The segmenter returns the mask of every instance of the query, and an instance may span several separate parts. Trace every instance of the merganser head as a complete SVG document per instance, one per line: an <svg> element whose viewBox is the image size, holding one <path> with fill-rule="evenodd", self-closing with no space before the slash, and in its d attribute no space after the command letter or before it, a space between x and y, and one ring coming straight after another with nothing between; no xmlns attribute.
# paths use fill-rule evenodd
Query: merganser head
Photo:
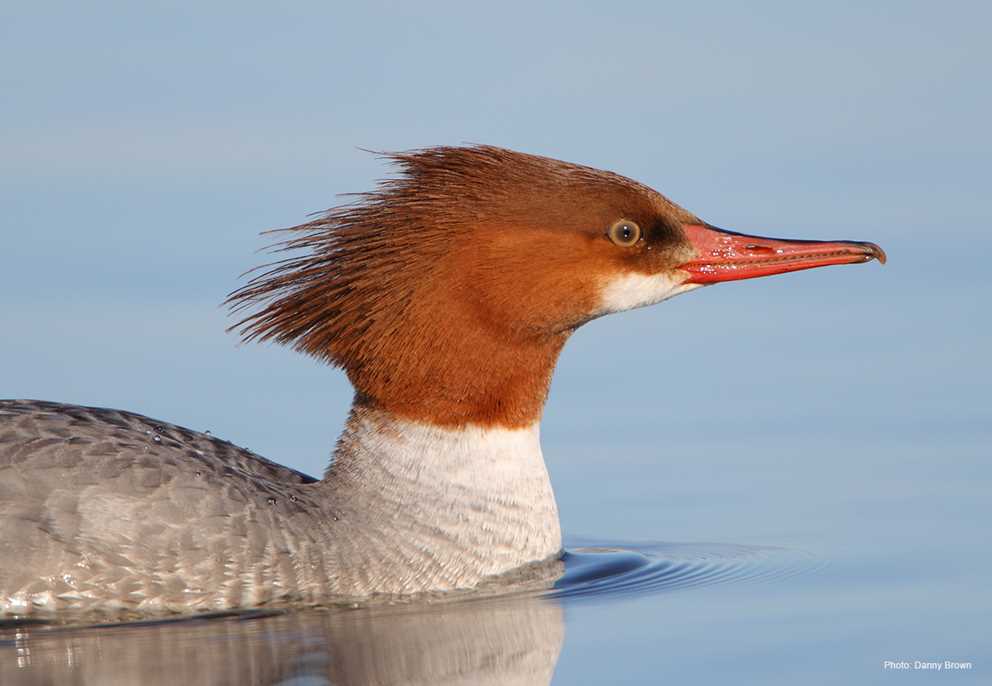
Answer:
<svg viewBox="0 0 992 686"><path fill-rule="evenodd" d="M644 185L610 172L489 146L434 148L386 156L400 166L401 174L350 204L330 210L317 220L285 230L292 234L276 248L304 253L274 263L227 299L235 310L254 309L237 324L245 340L274 340L344 368L355 387L359 401L407 418L443 426L480 425L519 427L538 421L557 356L568 335L580 325L602 315L652 304L703 285L837 264L885 260L884 252L873 243L797 241L756 237L717 229Z"/></svg>

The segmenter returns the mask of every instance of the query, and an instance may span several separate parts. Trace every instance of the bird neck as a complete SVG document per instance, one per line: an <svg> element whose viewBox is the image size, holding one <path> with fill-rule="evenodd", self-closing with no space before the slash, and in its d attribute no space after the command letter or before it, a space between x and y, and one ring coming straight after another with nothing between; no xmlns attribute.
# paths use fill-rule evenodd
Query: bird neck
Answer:
<svg viewBox="0 0 992 686"><path fill-rule="evenodd" d="M454 294L487 290L483 286L463 280L474 270L447 266L448 271L420 287L416 300L386 332L372 336L360 354L341 363L364 404L412 421L453 429L468 426L521 429L531 427L540 420L556 361L572 330L554 330L508 327L504 321L528 318L511 310L517 303L500 303L511 311L492 312L495 306L457 298Z"/></svg>
<svg viewBox="0 0 992 686"><path fill-rule="evenodd" d="M365 569L396 569L387 592L443 590L472 587L486 577L502 574L527 564L557 557L562 547L557 508L540 446L538 423L522 428L465 426L450 428L412 421L357 402L339 441L333 461L324 478L330 508L356 549L340 553Z"/></svg>

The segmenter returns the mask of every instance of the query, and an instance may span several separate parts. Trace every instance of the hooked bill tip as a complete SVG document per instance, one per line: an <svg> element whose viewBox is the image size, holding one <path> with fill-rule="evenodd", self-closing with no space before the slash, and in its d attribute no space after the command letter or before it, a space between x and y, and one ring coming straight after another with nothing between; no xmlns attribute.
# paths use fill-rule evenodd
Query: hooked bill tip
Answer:
<svg viewBox="0 0 992 686"><path fill-rule="evenodd" d="M887 260L886 254L880 246L874 243L868 242L861 243L862 244L870 257L878 260L880 264L885 264Z"/></svg>

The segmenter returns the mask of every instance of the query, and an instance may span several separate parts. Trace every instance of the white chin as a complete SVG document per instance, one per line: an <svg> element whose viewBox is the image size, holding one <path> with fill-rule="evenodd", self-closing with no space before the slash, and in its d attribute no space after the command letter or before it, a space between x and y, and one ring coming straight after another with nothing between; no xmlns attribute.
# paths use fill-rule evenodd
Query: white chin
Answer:
<svg viewBox="0 0 992 686"><path fill-rule="evenodd" d="M686 284L677 276L665 273L653 274L628 273L624 275L612 278L605 282L601 291L601 310L598 314L609 314L651 305L700 287L700 284Z"/></svg>

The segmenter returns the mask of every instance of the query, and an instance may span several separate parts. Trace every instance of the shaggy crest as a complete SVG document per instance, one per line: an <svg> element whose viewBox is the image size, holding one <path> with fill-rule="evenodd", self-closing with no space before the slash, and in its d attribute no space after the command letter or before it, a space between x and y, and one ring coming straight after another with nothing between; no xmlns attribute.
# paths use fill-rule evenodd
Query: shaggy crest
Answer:
<svg viewBox="0 0 992 686"><path fill-rule="evenodd" d="M630 179L605 171L490 146L465 147L441 147L382 155L400 167L399 177L382 181L374 192L357 194L357 202L331 209L314 221L271 233L287 232L293 236L271 247L273 252L306 251L301 255L277 261L228 296L227 303L235 314L254 309L230 329L239 329L245 342L272 340L347 369L372 363L395 331L407 323L405 315L420 283L429 279L431 269L457 241L471 240L472 223L539 210L554 214L545 201L536 208L529 202L569 187L597 188L614 193L618 187L664 200L656 192Z"/></svg>

